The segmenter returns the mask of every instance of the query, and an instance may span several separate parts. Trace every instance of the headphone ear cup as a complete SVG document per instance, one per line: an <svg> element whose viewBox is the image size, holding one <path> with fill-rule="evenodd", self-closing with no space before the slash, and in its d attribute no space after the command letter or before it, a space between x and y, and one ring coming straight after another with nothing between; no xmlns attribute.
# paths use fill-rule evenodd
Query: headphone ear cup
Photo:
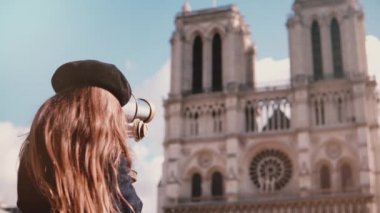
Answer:
<svg viewBox="0 0 380 213"><path fill-rule="evenodd" d="M136 134L137 137L135 138L137 142L138 141L141 140L146 134L148 130L147 125L147 124L140 120L138 120L137 123Z"/></svg>
<svg viewBox="0 0 380 213"><path fill-rule="evenodd" d="M142 121L138 119L136 119L131 123L129 123L127 129L128 127L128 137L133 138L134 138L136 142L137 142L143 138L147 133L148 129L147 124Z"/></svg>

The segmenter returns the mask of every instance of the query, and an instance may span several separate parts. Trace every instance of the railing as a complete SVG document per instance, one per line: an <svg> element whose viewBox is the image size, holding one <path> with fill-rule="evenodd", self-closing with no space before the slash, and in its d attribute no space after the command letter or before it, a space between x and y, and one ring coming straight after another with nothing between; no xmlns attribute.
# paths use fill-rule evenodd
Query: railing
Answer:
<svg viewBox="0 0 380 213"><path fill-rule="evenodd" d="M196 204L197 203L217 203L224 202L228 199L227 198L226 196L204 196L200 197L194 197L190 198L186 197L187 198L183 197L178 199L178 203L183 204L187 204L192 203Z"/></svg>
<svg viewBox="0 0 380 213"><path fill-rule="evenodd" d="M244 121L245 131L248 133L258 133L280 131L288 131L291 127L291 119L292 121L291 112L291 102L288 98L288 92L281 94L275 93L277 94L272 95L269 93L265 95L252 96L244 97L242 100L242 104L244 112Z"/></svg>
<svg viewBox="0 0 380 213"><path fill-rule="evenodd" d="M335 195L315 196L311 196L306 198L300 197L290 197L277 199L263 200L258 200L254 199L248 200L239 200L232 202L228 202L224 200L221 202L196 202L173 205L164 207L164 213L207 213L212 212L225 213L242 212L259 213L266 212L289 213L287 212L296 213L311 213L320 212L343 213L350 213L373 212L373 210L369 209L369 204L373 203L373 196L361 194L351 194L339 195L333 194Z"/></svg>
<svg viewBox="0 0 380 213"><path fill-rule="evenodd" d="M342 73L338 75L332 73L330 74L323 74L323 76L315 76L302 74L294 76L291 80L291 84L294 85L306 84L320 81L325 80L340 79L344 79L352 81L374 81L376 80L375 76L371 76L367 74L363 73Z"/></svg>

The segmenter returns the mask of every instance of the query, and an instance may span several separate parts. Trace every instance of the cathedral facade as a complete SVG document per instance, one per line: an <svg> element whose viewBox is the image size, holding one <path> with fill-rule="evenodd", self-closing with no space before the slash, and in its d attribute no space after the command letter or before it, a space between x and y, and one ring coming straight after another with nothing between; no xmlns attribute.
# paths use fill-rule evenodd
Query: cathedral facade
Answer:
<svg viewBox="0 0 380 213"><path fill-rule="evenodd" d="M380 213L380 146L379 142L378 97L376 90L376 81L368 75L366 62L365 43L364 14L357 0L294 0L292 14L285 23L288 30L291 79L290 84L276 87L257 87L255 81L255 48L249 29L236 6L226 6L194 11L187 2L175 18L175 30L171 39L172 56L171 61L171 84L169 96L164 102L165 112L165 128L163 172L158 188L158 213L207 212L308 213Z"/></svg>

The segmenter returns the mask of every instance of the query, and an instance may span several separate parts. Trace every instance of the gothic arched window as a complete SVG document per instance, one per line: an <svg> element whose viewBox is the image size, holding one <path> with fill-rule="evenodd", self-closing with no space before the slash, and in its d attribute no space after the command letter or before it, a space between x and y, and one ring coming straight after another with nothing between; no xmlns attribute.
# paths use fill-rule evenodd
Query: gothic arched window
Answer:
<svg viewBox="0 0 380 213"><path fill-rule="evenodd" d="M215 34L213 38L212 45L212 91L221 91L222 89L222 42L221 38L219 34Z"/></svg>
<svg viewBox="0 0 380 213"><path fill-rule="evenodd" d="M343 118L343 103L341 98L338 98L337 103L337 114L338 122L341 123L342 123L344 119Z"/></svg>
<svg viewBox="0 0 380 213"><path fill-rule="evenodd" d="M194 41L193 48L193 57L192 66L193 70L192 81L192 92L195 93L201 93L202 91L202 83L203 63L203 44L202 40L200 36L197 36Z"/></svg>
<svg viewBox="0 0 380 213"><path fill-rule="evenodd" d="M253 132L257 130L256 115L256 107L249 102L248 102L245 107L245 126L246 132Z"/></svg>
<svg viewBox="0 0 380 213"><path fill-rule="evenodd" d="M320 117L321 115L320 119L321 118L320 120L322 125L326 124L325 123L325 108L324 101L322 98L320 101Z"/></svg>
<svg viewBox="0 0 380 213"><path fill-rule="evenodd" d="M326 165L322 165L320 169L320 188L323 189L330 189L331 187L331 175L330 168Z"/></svg>
<svg viewBox="0 0 380 213"><path fill-rule="evenodd" d="M221 110L215 111L213 109L212 113L213 125L213 131L214 133L218 133L222 132L222 114Z"/></svg>
<svg viewBox="0 0 380 213"><path fill-rule="evenodd" d="M198 117L198 113L196 112L194 116L194 135L198 135L199 131L199 126Z"/></svg>
<svg viewBox="0 0 380 213"><path fill-rule="evenodd" d="M351 188L353 185L353 175L351 166L347 163L343 163L341 166L340 170L341 176L341 181L343 191L345 189Z"/></svg>
<svg viewBox="0 0 380 213"><path fill-rule="evenodd" d="M211 191L212 196L223 196L223 177L221 173L219 172L215 172L212 174L212 178Z"/></svg>
<svg viewBox="0 0 380 213"><path fill-rule="evenodd" d="M319 119L320 115L319 114L319 105L318 100L315 100L314 102L315 116L315 124L318 125L319 125L319 121L320 123Z"/></svg>
<svg viewBox="0 0 380 213"><path fill-rule="evenodd" d="M313 21L311 31L312 50L313 62L313 68L314 80L319 80L323 79L323 71L322 58L321 41L319 23L318 25L317 21Z"/></svg>
<svg viewBox="0 0 380 213"><path fill-rule="evenodd" d="M195 173L192 177L192 192L191 196L193 199L194 200L199 200L202 194L202 179L200 174L199 173Z"/></svg>
<svg viewBox="0 0 380 213"><path fill-rule="evenodd" d="M337 78L342 78L343 76L343 69L342 58L341 43L340 30L339 25L336 19L334 18L331 22L330 27L331 39L332 53L333 59L334 73L334 77Z"/></svg>

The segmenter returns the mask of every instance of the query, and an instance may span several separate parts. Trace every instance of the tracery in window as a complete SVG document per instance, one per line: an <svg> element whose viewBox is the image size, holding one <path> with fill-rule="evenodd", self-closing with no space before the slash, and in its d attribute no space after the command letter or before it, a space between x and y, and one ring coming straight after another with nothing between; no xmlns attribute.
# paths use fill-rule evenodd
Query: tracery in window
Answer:
<svg viewBox="0 0 380 213"><path fill-rule="evenodd" d="M292 170L293 170L291 161L286 154L278 150L274 149L268 149L258 153L251 162L250 167L250 176L255 186L259 188L263 192L271 192L279 190L285 187L290 180L292 176Z"/></svg>

